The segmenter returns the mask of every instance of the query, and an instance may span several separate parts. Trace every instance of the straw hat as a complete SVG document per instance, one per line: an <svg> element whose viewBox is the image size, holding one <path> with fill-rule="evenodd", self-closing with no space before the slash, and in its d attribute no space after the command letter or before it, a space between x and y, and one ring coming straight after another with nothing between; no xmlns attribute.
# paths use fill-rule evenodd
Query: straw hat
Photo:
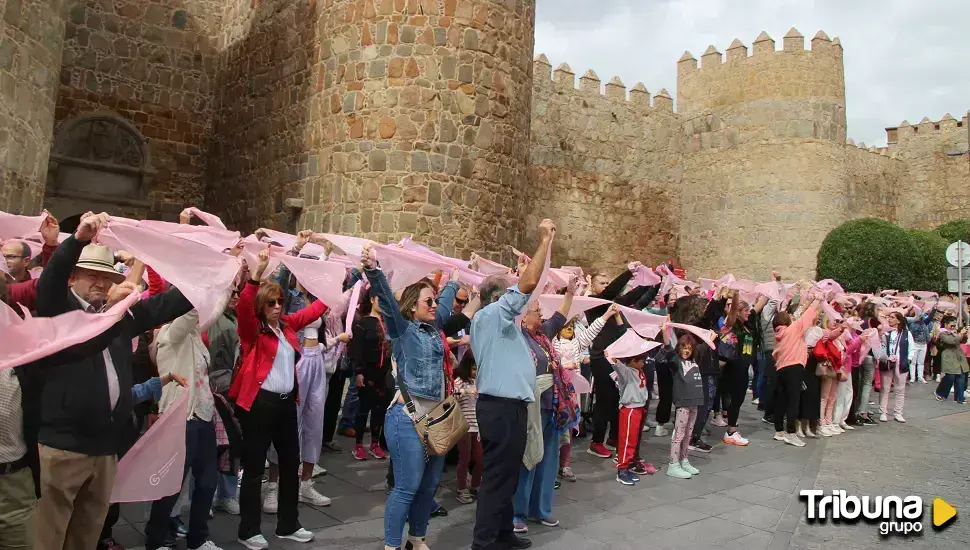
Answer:
<svg viewBox="0 0 970 550"><path fill-rule="evenodd" d="M108 247L94 244L89 244L83 248L76 267L108 274L111 275L111 279L115 284L119 284L125 280L125 276L114 269L114 255Z"/></svg>

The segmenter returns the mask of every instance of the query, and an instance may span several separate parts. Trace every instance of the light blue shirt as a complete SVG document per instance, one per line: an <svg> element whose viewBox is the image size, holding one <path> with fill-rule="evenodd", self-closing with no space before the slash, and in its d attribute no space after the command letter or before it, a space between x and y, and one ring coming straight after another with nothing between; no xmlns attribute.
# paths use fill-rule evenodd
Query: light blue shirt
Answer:
<svg viewBox="0 0 970 550"><path fill-rule="evenodd" d="M277 353L274 359L273 365L262 385L261 388L271 392L283 394L291 392L294 387L295 379L295 353L293 347L288 343L281 330L275 328L274 333L278 335L279 343Z"/></svg>
<svg viewBox="0 0 970 550"><path fill-rule="evenodd" d="M512 286L501 298L476 312L471 321L471 348L477 364L476 386L479 393L499 397L535 402L536 373L534 359L522 331L515 321L516 317L522 313L528 302L530 295L521 293L517 286Z"/></svg>

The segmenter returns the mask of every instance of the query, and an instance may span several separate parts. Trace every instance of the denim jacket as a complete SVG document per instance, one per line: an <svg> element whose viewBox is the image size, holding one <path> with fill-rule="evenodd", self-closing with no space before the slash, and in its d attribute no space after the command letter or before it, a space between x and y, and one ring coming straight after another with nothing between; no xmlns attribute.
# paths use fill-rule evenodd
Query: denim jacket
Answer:
<svg viewBox="0 0 970 550"><path fill-rule="evenodd" d="M393 343L393 356L397 364L398 373L403 379L411 395L420 398L439 401L443 399L442 390L444 386L444 344L441 334L441 328L451 315L454 300L458 290L457 282L449 281L438 297L438 306L433 324L410 321L403 317L393 293L383 272L379 268L364 271L373 292L377 297L388 333Z"/></svg>

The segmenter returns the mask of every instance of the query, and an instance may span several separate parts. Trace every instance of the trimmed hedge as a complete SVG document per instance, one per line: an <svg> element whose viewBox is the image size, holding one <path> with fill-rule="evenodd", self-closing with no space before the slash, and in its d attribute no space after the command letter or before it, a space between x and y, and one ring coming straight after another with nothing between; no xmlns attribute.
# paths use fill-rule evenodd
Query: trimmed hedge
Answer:
<svg viewBox="0 0 970 550"><path fill-rule="evenodd" d="M835 278L848 292L874 292L881 289L916 290L935 291L945 295L947 288L945 251L950 244L958 240L970 241L970 220L958 220L942 225L932 231L906 230L884 220L873 218L863 218L847 222L834 229L827 235L818 252L816 274L817 279Z"/></svg>

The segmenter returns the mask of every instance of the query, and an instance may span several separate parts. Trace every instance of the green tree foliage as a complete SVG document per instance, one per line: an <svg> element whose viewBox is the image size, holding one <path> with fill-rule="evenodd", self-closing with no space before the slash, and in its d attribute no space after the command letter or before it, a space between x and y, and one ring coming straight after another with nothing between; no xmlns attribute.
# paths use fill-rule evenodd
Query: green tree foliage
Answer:
<svg viewBox="0 0 970 550"><path fill-rule="evenodd" d="M933 231L941 236L948 244L961 240L966 242L970 242L970 220L956 220L938 227Z"/></svg>
<svg viewBox="0 0 970 550"><path fill-rule="evenodd" d="M879 289L922 290L945 292L946 280L945 248L952 241L939 233L913 230L907 231L884 220L872 218L863 218L844 223L831 231L826 237L817 255L817 279L831 278L839 282L849 292L874 292ZM970 235L970 221L947 223L947 236L957 231L967 230Z"/></svg>

